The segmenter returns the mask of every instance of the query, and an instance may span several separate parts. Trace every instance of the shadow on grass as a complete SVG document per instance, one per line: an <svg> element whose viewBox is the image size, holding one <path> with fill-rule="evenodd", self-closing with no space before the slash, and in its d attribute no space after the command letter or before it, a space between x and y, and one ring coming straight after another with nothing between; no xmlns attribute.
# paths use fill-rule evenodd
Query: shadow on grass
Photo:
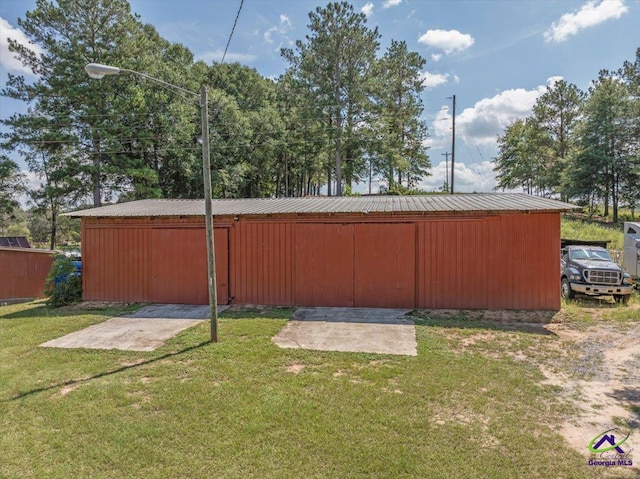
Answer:
<svg viewBox="0 0 640 479"><path fill-rule="evenodd" d="M614 300L614 298L610 296L594 297L595 296L581 295L580 293L576 293L576 296L570 300L566 300L567 304L571 304L576 306L588 308L613 309L618 308L624 306L622 304Z"/></svg>
<svg viewBox="0 0 640 479"><path fill-rule="evenodd" d="M459 311L452 315L441 315L437 312L429 311L431 312L416 311L407 317L413 321L417 325L445 328L468 329L480 329L494 331L519 332L538 335L558 336L544 327L553 321L556 311L537 311L535 321L526 321L526 315L524 320L495 320L484 318L482 311ZM518 312L513 314L517 316Z"/></svg>
<svg viewBox="0 0 640 479"><path fill-rule="evenodd" d="M92 376L79 379L75 379L57 383L50 385L30 390L16 395L10 398L0 400L0 402L5 402L14 401L36 394L54 389L88 382L97 379L109 376L142 366L154 363L161 360L177 356L200 348L211 343L208 341L204 341L195 345L184 348L178 351L166 353L162 355L143 361L128 365L122 366L112 370L92 375Z"/></svg>
<svg viewBox="0 0 640 479"><path fill-rule="evenodd" d="M624 388L616 390L610 393L607 393L608 396L619 401L624 401L632 405L640 414L640 389L637 387L624 387Z"/></svg>
<svg viewBox="0 0 640 479"><path fill-rule="evenodd" d="M113 316L127 314L140 308L143 305L136 303L120 306L99 308L87 307L80 303L56 308L47 306L44 301L38 301L30 307L9 313L0 314L0 320L5 319L26 319L24 318L39 319L49 317L61 317L78 315L89 316Z"/></svg>
<svg viewBox="0 0 640 479"><path fill-rule="evenodd" d="M241 306L233 305L220 314L220 318L231 319L259 319L263 318L274 319L282 319L287 320L291 318L296 308L294 307L288 307L266 306L262 307L258 306Z"/></svg>

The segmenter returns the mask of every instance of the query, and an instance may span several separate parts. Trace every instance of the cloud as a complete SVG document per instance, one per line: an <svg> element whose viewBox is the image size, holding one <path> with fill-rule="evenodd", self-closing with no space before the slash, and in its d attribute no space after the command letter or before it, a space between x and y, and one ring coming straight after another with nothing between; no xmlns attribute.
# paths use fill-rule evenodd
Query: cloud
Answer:
<svg viewBox="0 0 640 479"><path fill-rule="evenodd" d="M445 30L438 29L434 30L429 30L419 37L418 42L434 48L442 49L447 54L463 51L473 45L475 41L471 35L462 33L456 30Z"/></svg>
<svg viewBox="0 0 640 479"><path fill-rule="evenodd" d="M561 42L567 40L570 36L575 35L581 30L592 27L611 19L618 19L629 10L622 0L602 0L599 4L596 0L592 0L583 5L581 9L573 13L567 13L561 16L558 22L553 22L550 28L544 32L544 37L547 42Z"/></svg>
<svg viewBox="0 0 640 479"><path fill-rule="evenodd" d="M431 89L441 85L447 83L449 74L445 74L433 73L426 71L421 73L422 85L427 89Z"/></svg>
<svg viewBox="0 0 640 479"><path fill-rule="evenodd" d="M492 97L482 99L456 115L456 145L455 190L459 192L492 191L496 184L493 159L498 153L497 136L503 134L506 127L515 120L529 116L536 101L550 87L563 77L554 76L547 79L546 83L529 90L523 88L506 90L499 93ZM450 104L442 107L435 115L430 129L431 135L429 145L432 151L451 151L452 118ZM436 165L433 157L434 166L431 171L432 176L424 180L422 187L428 190L437 190L442 186L445 176L445 164L439 157L440 164Z"/></svg>
<svg viewBox="0 0 640 479"><path fill-rule="evenodd" d="M402 4L402 0L387 0L383 3L382 7L386 9L392 7L399 5L401 2Z"/></svg>
<svg viewBox="0 0 640 479"><path fill-rule="evenodd" d="M225 63L230 62L248 63L256 60L258 56L251 54L247 54L230 52L228 51L225 58ZM200 60L206 62L204 63L220 62L224 53L223 49L218 49L213 51L209 51L196 55L196 60Z"/></svg>
<svg viewBox="0 0 640 479"><path fill-rule="evenodd" d="M443 55L441 54L435 54L435 53L431 55L431 58L436 62L437 62L441 59Z"/></svg>
<svg viewBox="0 0 640 479"><path fill-rule="evenodd" d="M291 22L288 16L283 14L281 14L279 18L282 25L286 25L291 26Z"/></svg>
<svg viewBox="0 0 640 479"><path fill-rule="evenodd" d="M374 3L368 2L361 8L361 12L367 17L369 17L372 15L374 6L373 4Z"/></svg>
<svg viewBox="0 0 640 479"><path fill-rule="evenodd" d="M279 17L279 24L273 26L268 29L264 34L264 40L269 43L274 43L273 35L276 34L282 36L286 36L290 29L292 25L290 20L287 15L281 14Z"/></svg>
<svg viewBox="0 0 640 479"><path fill-rule="evenodd" d="M456 132L472 143L489 145L495 144L497 135L502 134L507 126L515 120L529 115L538 97L546 91L548 86L553 84L560 77L552 77L547 81L547 85L541 85L531 90L521 89L523 88L506 90L490 98L480 99L472 108L466 108L456 116ZM451 124L451 117L448 106L440 110L434 119L433 128L436 142L440 138L450 138Z"/></svg>
<svg viewBox="0 0 640 479"><path fill-rule="evenodd" d="M493 161L484 161L472 163L470 166L460 161L456 161L455 165L454 180L454 187L456 192L491 192L496 185L495 174L493 171L494 165ZM420 183L420 188L429 191L436 191L443 187L446 178L450 184L451 166L451 157L449 156L448 164L444 159L437 164L434 163L430 171L431 176L424 178Z"/></svg>
<svg viewBox="0 0 640 479"><path fill-rule="evenodd" d="M454 83L458 84L460 83L460 79L459 76L454 74L453 80L454 78Z"/></svg>
<svg viewBox="0 0 640 479"><path fill-rule="evenodd" d="M556 84L555 83L564 79L564 77L562 76L552 76L547 79L547 86L549 87L551 87Z"/></svg>
<svg viewBox="0 0 640 479"><path fill-rule="evenodd" d="M15 54L9 51L9 46L8 39L10 38L18 42L19 44L27 46L39 55L44 52L38 45L32 44L22 30L14 27L4 18L0 17L0 64L9 71L22 74L32 74L31 70L23 65L19 60L15 58Z"/></svg>

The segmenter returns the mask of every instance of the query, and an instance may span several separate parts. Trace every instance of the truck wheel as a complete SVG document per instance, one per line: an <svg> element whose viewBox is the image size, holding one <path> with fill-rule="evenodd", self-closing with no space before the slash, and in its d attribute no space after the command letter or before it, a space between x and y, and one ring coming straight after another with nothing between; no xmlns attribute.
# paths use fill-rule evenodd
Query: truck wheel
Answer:
<svg viewBox="0 0 640 479"><path fill-rule="evenodd" d="M629 303L630 295L614 295L615 302L626 305Z"/></svg>
<svg viewBox="0 0 640 479"><path fill-rule="evenodd" d="M561 289L561 294L564 299L572 299L575 297L575 293L571 288L570 284L567 278L562 278Z"/></svg>

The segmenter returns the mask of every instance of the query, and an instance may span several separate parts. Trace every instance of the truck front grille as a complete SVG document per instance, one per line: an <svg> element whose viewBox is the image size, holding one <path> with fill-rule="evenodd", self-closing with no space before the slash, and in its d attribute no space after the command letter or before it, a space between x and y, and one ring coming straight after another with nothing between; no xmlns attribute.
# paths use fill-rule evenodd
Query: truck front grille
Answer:
<svg viewBox="0 0 640 479"><path fill-rule="evenodd" d="M621 274L620 272L605 270L590 270L585 273L587 282L594 284L612 285L616 285L620 284L621 280Z"/></svg>

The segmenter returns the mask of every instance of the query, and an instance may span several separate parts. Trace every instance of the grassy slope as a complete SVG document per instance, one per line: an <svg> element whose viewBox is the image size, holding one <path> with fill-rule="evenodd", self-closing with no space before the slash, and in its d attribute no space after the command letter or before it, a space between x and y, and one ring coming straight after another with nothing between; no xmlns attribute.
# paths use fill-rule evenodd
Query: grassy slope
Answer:
<svg viewBox="0 0 640 479"><path fill-rule="evenodd" d="M623 232L622 225L618 225L603 223L595 221L587 221L579 218L575 218L564 215L561 221L561 238L588 240L612 240L608 248L619 251L623 249Z"/></svg>
<svg viewBox="0 0 640 479"><path fill-rule="evenodd" d="M117 311L83 312L64 310L54 313L34 303L0 308L0 477L264 477L356 477L505 478L590 477L584 458L569 449L549 425L556 425L562 412L551 387L540 386L541 372L528 362L456 351L445 339L453 330L437 324L417 325L418 358L280 349L269 340L290 316L290 310L232 313L221 320L221 344L206 344L207 324L191 328L154 353L39 348L37 344L100 321ZM554 336L507 332L518 341L554 341Z"/></svg>

